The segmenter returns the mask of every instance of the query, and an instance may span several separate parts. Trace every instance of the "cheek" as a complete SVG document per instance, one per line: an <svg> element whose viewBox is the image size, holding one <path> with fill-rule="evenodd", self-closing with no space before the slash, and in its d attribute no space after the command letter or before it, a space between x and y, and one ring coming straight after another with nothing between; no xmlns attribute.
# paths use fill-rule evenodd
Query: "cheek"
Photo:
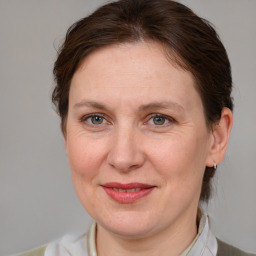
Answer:
<svg viewBox="0 0 256 256"><path fill-rule="evenodd" d="M172 138L167 138L159 143L157 147L149 144L150 151L148 154L150 159L156 170L158 170L159 174L162 175L168 185L170 184L172 188L182 185L186 185L186 188L189 189L201 183L201 182L205 167L205 163L207 148L206 137L205 135L197 136L176 136Z"/></svg>
<svg viewBox="0 0 256 256"><path fill-rule="evenodd" d="M68 137L67 144L68 158L72 176L73 185L78 197L82 204L89 214L93 214L93 209L97 209L97 205L95 205L96 200L89 200L92 198L97 198L97 192L97 179L102 163L104 160L104 152L106 152L106 148L104 147L104 143L96 140L93 141L83 135L78 135L70 134Z"/></svg>
<svg viewBox="0 0 256 256"><path fill-rule="evenodd" d="M82 181L86 179L86 180L90 180L96 175L98 171L100 166L104 160L106 149L106 144L104 141L96 140L91 140L83 135L79 136L71 135L68 137L67 144L68 157L73 177L82 178Z"/></svg>

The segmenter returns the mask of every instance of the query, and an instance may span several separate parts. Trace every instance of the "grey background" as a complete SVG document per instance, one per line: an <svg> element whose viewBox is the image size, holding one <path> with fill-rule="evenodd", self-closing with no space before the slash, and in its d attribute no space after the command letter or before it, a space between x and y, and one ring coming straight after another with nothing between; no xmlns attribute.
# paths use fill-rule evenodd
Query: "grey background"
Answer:
<svg viewBox="0 0 256 256"><path fill-rule="evenodd" d="M58 118L52 109L50 98L53 83L51 71L56 54L55 48L61 43L67 29L74 21L85 16L105 1L83 0L0 0L0 255L6 255L38 246L53 240L67 233L86 230L91 221L78 201L72 187L68 164L66 158ZM256 67L256 0L188 0L182 2L188 4L194 11L214 23L229 54L233 71L235 107L235 122L226 159L219 168L214 184L215 196L208 206L214 229L219 237L242 248L256 252L256 171L255 167L256 151L256 103L255 98L256 92L255 79Z"/></svg>

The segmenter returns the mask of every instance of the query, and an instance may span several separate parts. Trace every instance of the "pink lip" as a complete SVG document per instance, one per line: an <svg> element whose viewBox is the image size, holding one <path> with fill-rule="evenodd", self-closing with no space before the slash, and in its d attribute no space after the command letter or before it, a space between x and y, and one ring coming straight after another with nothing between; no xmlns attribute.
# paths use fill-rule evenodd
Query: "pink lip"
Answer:
<svg viewBox="0 0 256 256"><path fill-rule="evenodd" d="M147 184L137 183L133 183L123 184L115 182L111 182L113 183L106 183L102 185L102 186L105 191L111 198L119 203L132 203L140 199L141 198L146 196L150 194L156 186L154 186ZM121 191L117 191L121 189L125 190L132 189L136 189L139 191L127 191L125 192Z"/></svg>

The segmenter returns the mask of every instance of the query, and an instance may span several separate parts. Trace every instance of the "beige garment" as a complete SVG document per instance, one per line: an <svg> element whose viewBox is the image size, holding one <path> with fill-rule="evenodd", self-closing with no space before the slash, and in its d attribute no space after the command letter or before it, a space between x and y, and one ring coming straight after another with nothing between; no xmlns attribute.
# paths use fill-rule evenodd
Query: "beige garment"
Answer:
<svg viewBox="0 0 256 256"><path fill-rule="evenodd" d="M47 245L46 244L45 246L35 249L31 251L25 252L17 256L44 256L45 251L47 247Z"/></svg>

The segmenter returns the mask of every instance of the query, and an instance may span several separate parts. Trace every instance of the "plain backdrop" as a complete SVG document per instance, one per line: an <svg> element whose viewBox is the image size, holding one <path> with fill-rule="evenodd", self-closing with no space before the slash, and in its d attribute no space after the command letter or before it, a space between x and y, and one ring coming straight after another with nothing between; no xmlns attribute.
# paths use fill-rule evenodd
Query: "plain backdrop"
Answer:
<svg viewBox="0 0 256 256"><path fill-rule="evenodd" d="M47 243L67 233L85 231L90 223L90 219L78 201L72 187L69 169L65 154L62 137L59 127L59 120L52 107L50 98L53 86L52 69L56 54L56 48L60 45L67 29L76 20L85 16L105 1L102 0L0 0L0 255L8 255ZM225 160L218 169L218 173L214 181L215 195L207 208L212 220L213 229L220 238L241 248L256 252L256 142L256 48L256 0L187 0L182 2L191 7L196 13L209 20L214 24L228 52L232 66L234 83L235 115L235 122L227 155Z"/></svg>

